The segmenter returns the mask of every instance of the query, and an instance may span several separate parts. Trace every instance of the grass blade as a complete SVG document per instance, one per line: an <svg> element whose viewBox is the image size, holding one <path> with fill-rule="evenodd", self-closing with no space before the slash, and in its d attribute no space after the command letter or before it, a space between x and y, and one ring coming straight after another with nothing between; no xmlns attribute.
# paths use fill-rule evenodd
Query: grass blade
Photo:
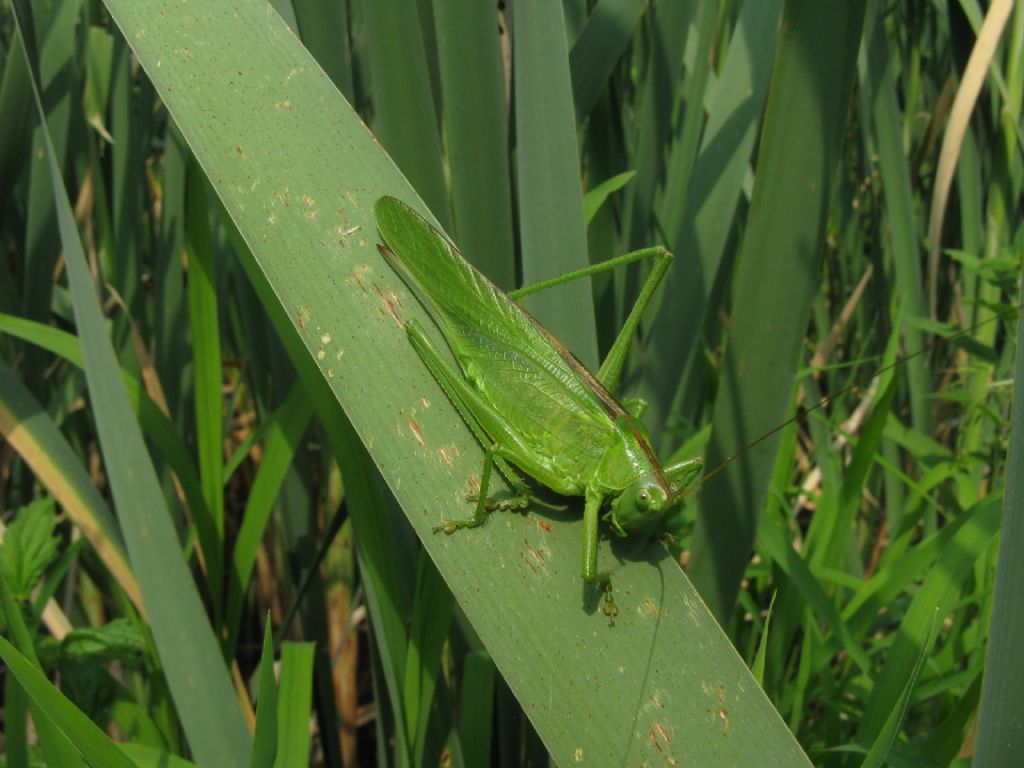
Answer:
<svg viewBox="0 0 1024 768"><path fill-rule="evenodd" d="M559 276L588 265L579 160L562 6L555 3L520 3L514 8L513 24L517 189L524 283L528 285ZM524 302L533 315L556 334L590 370L597 370L598 359L592 295L589 280L581 280L530 297Z"/></svg>
<svg viewBox="0 0 1024 768"><path fill-rule="evenodd" d="M190 743L202 762L228 766L247 764L250 739L212 631L183 558L157 478L119 375L119 369L102 317L57 162L46 129L45 113L35 89L60 231L75 308L89 390L106 467L130 557L152 623L155 640ZM204 680L204 691L198 692L189 680ZM181 636L189 637L189 643L181 644Z"/></svg>
<svg viewBox="0 0 1024 768"><path fill-rule="evenodd" d="M975 764L980 768L988 768L1013 763L1024 751L1024 733L1020 718L1024 696L1024 673L1015 652L1024 640L1024 615L1021 611L1024 562L1019 555L1024 549L1024 453L1024 355L1019 344L1024 337L1024 313L1018 319L1015 385L1006 487L1003 505L999 554L980 709Z"/></svg>
<svg viewBox="0 0 1024 768"><path fill-rule="evenodd" d="M864 11L864 2L794 0L785 7L757 166L757 178L740 260L744 264L734 289L733 314L705 465L715 467L784 420L793 389L793 377L817 281L831 192L836 178ZM772 472L779 438L775 435L730 463L715 481L704 487L689 572L716 617L726 623L732 611ZM813 121L805 120L809 109L819 118Z"/></svg>

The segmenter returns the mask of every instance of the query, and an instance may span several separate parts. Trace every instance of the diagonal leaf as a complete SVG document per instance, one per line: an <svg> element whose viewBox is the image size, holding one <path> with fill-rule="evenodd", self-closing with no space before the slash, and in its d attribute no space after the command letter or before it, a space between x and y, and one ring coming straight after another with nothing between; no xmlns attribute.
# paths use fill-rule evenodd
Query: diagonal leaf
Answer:
<svg viewBox="0 0 1024 768"><path fill-rule="evenodd" d="M394 194L425 210L373 138L291 33L263 4L183 6L171 2L156 9L127 0L108 0L108 6L245 240L269 289L264 298L289 318L304 347L292 351L315 362L415 528L435 564L559 763L570 764L580 755L595 762L655 763L667 759L698 764L763 765L767 754L778 765L807 764L806 758L688 582L660 544L637 542L623 549L602 544L602 561L616 567L617 600L623 612L613 629L598 614L600 596L583 589L579 576L581 521L570 516L496 515L481 529L446 538L430 532L443 517L463 514L469 475L480 471L482 451L410 347L399 321L427 316L377 254L372 205L381 194ZM566 642L581 663L566 664ZM357 537L364 535L353 511ZM581 206L575 226L583 227Z"/></svg>

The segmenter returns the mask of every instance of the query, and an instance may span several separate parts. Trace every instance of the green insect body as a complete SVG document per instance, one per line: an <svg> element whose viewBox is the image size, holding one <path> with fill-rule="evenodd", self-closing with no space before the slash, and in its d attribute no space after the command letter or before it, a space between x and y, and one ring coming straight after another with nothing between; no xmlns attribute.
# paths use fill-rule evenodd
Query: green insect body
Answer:
<svg viewBox="0 0 1024 768"><path fill-rule="evenodd" d="M462 258L454 244L398 199L383 196L375 205L376 222L386 244L378 249L426 307L458 363L457 369L441 354L416 320L405 325L412 345L485 448L486 455L474 517L463 520L447 520L435 529L450 532L482 523L490 509L524 507L530 492L509 465L560 495L585 497L582 577L588 582L598 581L597 562L598 523L602 511L613 532L621 536L658 532L666 512L703 468L699 458L662 468L653 453L645 429L636 421L644 406L639 400L622 405L612 396L633 331L649 298L668 265L670 255L662 249L648 249L608 262L612 266L650 256L661 257L616 343L596 378L560 342L514 301ZM510 500L496 501L486 496L493 465L498 467L518 493ZM600 265L527 290L518 295L609 267Z"/></svg>

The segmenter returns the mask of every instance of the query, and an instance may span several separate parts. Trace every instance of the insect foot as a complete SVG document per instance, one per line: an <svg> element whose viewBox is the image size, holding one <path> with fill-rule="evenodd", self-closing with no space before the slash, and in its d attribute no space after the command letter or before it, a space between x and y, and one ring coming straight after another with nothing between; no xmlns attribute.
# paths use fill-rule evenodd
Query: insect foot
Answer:
<svg viewBox="0 0 1024 768"><path fill-rule="evenodd" d="M615 618L618 614L618 608L613 598L611 582L609 579L604 585L605 602L602 608L602 612L608 619L609 628L615 625Z"/></svg>
<svg viewBox="0 0 1024 768"><path fill-rule="evenodd" d="M435 533L443 532L448 535L455 533L460 528L459 521L451 520L444 520L441 524L433 527L432 532Z"/></svg>

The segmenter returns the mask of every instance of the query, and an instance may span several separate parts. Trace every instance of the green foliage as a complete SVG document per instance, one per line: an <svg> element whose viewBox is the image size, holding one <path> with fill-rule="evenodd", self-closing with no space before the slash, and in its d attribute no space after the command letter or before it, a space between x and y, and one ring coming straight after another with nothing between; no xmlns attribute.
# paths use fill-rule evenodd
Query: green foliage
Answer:
<svg viewBox="0 0 1024 768"><path fill-rule="evenodd" d="M56 519L53 499L47 496L16 511L14 520L9 526L0 547L0 577L5 579L15 598L21 600L27 599L46 569L59 554L59 540L54 534Z"/></svg>
<svg viewBox="0 0 1024 768"><path fill-rule="evenodd" d="M0 555L5 765L182 765L527 764L798 765L958 765L1003 766L1019 760L1024 689L1022 595L1024 405L1019 307L1024 240L1024 4L1005 1L948 3L823 0L512 2L147 3L16 0L0 9L0 490L4 514ZM483 450L411 347L401 325L430 318L378 255L372 205L390 194L440 224L471 262L507 291L642 248L665 246L676 259L637 331L617 397L647 399L646 424L662 465L703 455L707 479L669 518L676 548L642 540L623 547L603 530L599 561L614 571L619 618L609 629L597 593L579 584L582 507L494 513L483 526L448 537L430 533L444 518L466 517ZM525 304L596 373L646 281L648 266L636 264L529 296Z"/></svg>

